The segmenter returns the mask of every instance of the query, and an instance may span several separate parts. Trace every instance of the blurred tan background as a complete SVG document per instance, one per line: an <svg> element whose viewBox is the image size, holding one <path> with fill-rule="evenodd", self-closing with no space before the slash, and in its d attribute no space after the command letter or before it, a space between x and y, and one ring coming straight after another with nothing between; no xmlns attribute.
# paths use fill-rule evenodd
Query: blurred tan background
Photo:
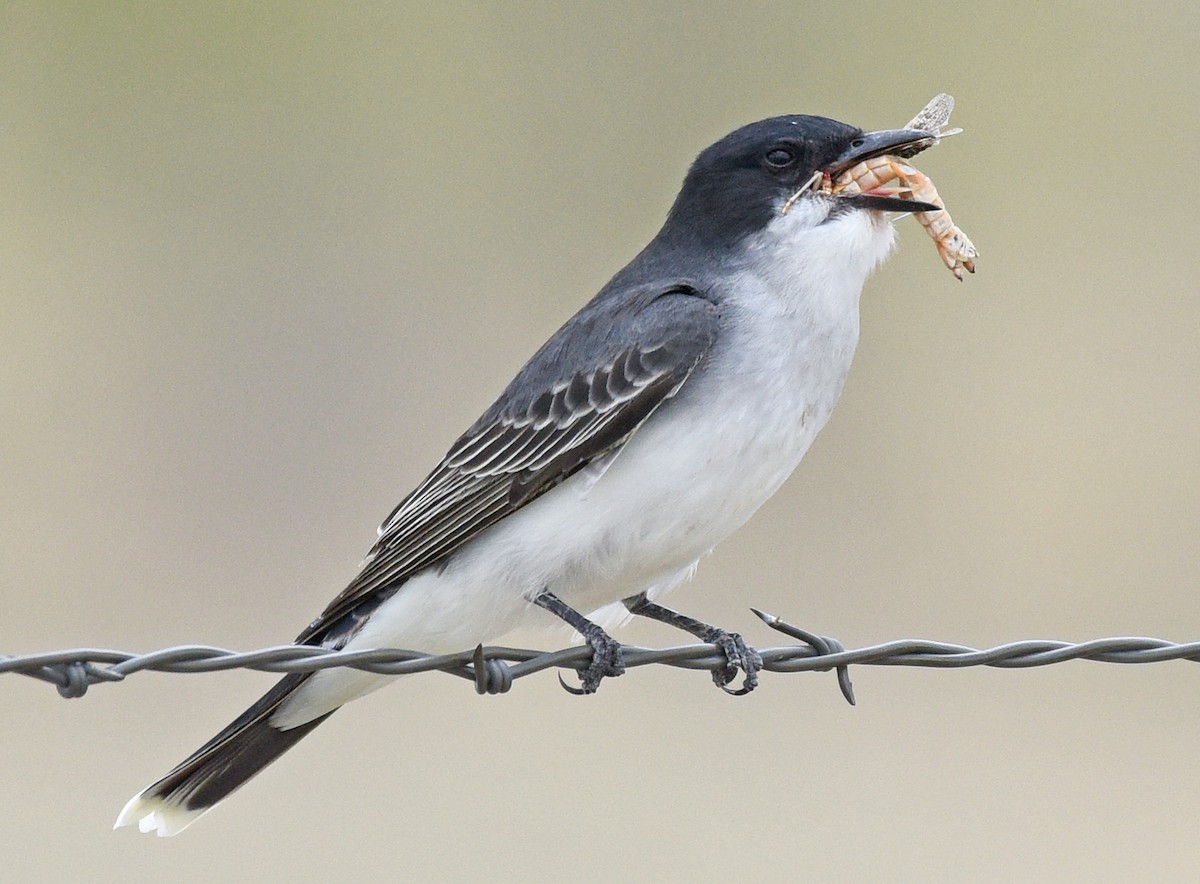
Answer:
<svg viewBox="0 0 1200 884"><path fill-rule="evenodd" d="M8 4L0 15L0 527L0 653L91 646L144 650L193 641L243 649L287 641L350 579L379 522L544 339L655 232L693 155L732 128L767 115L811 111L873 128L901 125L939 90L954 93L964 134L920 159L983 254L978 275L956 285L912 219L900 223L900 250L865 290L861 350L840 408L791 483L673 601L766 647L783 642L747 612L753 604L855 645L911 636L983 645L1034 637L1080 640L1125 633L1200 640L1200 267L1194 158L1200 136L1197 4L977 3L694 5L634 2L596 6L392 6ZM5 762L0 773L0 855L7 880L727 880L1127 880L1194 876L1200 860L1200 667L1185 663L1124 667L1082 662L1029 671L855 669L859 707L844 705L830 675L768 675L751 698L724 697L703 673L641 668L586 700L567 696L548 673L488 699L444 675L417 678L349 707L225 805L172 842L108 829L125 799L200 744L273 681L267 674L143 675L66 703L47 684L1 677ZM620 633L637 644L678 644L678 634L647 624ZM509 641L560 647L565 629Z"/></svg>

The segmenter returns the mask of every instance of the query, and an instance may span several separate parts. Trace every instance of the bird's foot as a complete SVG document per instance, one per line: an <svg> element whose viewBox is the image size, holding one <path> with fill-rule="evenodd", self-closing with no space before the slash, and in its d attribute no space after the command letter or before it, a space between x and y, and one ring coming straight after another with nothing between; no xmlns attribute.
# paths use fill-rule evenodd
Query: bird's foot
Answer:
<svg viewBox="0 0 1200 884"><path fill-rule="evenodd" d="M580 687L576 688L567 685L560 676L560 684L572 694L583 695L595 693L604 677L620 677L625 671L621 645L598 626L589 622L580 632L592 648L592 659L587 667L576 670L580 680Z"/></svg>
<svg viewBox="0 0 1200 884"><path fill-rule="evenodd" d="M702 636L703 640L718 647L726 658L726 664L712 671L713 682L723 690L732 695L739 696L748 694L758 686L758 674L763 667L762 657L755 649L747 645L740 634L727 632L714 626L709 632ZM736 680L740 669L745 675L741 688L733 689L727 687Z"/></svg>
<svg viewBox="0 0 1200 884"><path fill-rule="evenodd" d="M597 625L572 608L546 588L531 600L536 605L550 612L574 628L592 647L592 660L588 666L577 670L581 683L579 688L569 687L559 675L560 684L569 692L577 695L594 694L603 678L621 676L625 670L620 644Z"/></svg>

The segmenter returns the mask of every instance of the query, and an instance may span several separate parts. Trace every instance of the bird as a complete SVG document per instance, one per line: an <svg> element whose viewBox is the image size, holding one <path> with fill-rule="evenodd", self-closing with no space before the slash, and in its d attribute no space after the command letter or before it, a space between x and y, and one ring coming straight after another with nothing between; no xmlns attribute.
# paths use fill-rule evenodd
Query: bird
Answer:
<svg viewBox="0 0 1200 884"><path fill-rule="evenodd" d="M648 244L534 354L498 397L381 524L378 537L355 577L298 636L295 643L342 650L394 647L446 654L488 642L517 627L557 617L575 629L593 650L575 691L589 694L623 671L620 645L604 627L635 615L662 621L717 646L727 661L712 672L715 684L735 694L754 689L763 661L740 636L663 606L662 597L692 575L699 560L750 518L795 469L839 400L859 338L859 298L867 277L893 250L895 215L938 208L887 192L835 196L808 185L879 155L910 156L935 141L936 133L912 128L870 131L820 116L787 114L744 125L703 150L691 165L661 228ZM126 804L115 823L164 836L180 832L267 766L342 706L393 679L338 666L313 673L289 673L227 727Z"/></svg>

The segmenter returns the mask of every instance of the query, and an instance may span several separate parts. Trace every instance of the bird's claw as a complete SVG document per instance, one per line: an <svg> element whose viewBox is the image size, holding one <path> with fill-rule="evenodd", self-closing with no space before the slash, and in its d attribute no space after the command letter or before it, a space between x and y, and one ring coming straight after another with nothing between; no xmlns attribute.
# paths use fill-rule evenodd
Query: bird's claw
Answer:
<svg viewBox="0 0 1200 884"><path fill-rule="evenodd" d="M560 673L559 680L563 688L574 695L585 695L595 693L604 677L618 677L626 672L620 643L597 627L594 631L585 636L592 649L592 659L587 667L576 670L580 680L580 688L572 687L565 682Z"/></svg>
<svg viewBox="0 0 1200 884"><path fill-rule="evenodd" d="M715 627L703 640L714 645L725 655L726 664L712 671L712 676L715 684L730 695L741 696L749 693L758 686L758 674L763 667L762 657L755 649L747 645L739 633L730 633ZM745 675L741 688L731 689L727 686L736 680L740 669Z"/></svg>

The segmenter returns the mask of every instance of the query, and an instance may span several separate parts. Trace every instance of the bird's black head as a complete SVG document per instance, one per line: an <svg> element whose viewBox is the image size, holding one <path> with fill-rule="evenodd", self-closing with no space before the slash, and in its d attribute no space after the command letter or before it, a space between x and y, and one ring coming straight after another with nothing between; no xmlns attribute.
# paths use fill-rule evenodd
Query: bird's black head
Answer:
<svg viewBox="0 0 1200 884"><path fill-rule="evenodd" d="M661 235L670 239L681 238L710 245L731 244L764 228L788 200L818 172L837 174L858 162L879 155L909 150L936 135L915 130L894 130L866 133L855 127L821 116L794 115L770 118L740 128L704 150L691 167ZM855 208L887 209L886 199L872 198L858 201L840 200L839 211ZM896 201L899 210L906 209Z"/></svg>

